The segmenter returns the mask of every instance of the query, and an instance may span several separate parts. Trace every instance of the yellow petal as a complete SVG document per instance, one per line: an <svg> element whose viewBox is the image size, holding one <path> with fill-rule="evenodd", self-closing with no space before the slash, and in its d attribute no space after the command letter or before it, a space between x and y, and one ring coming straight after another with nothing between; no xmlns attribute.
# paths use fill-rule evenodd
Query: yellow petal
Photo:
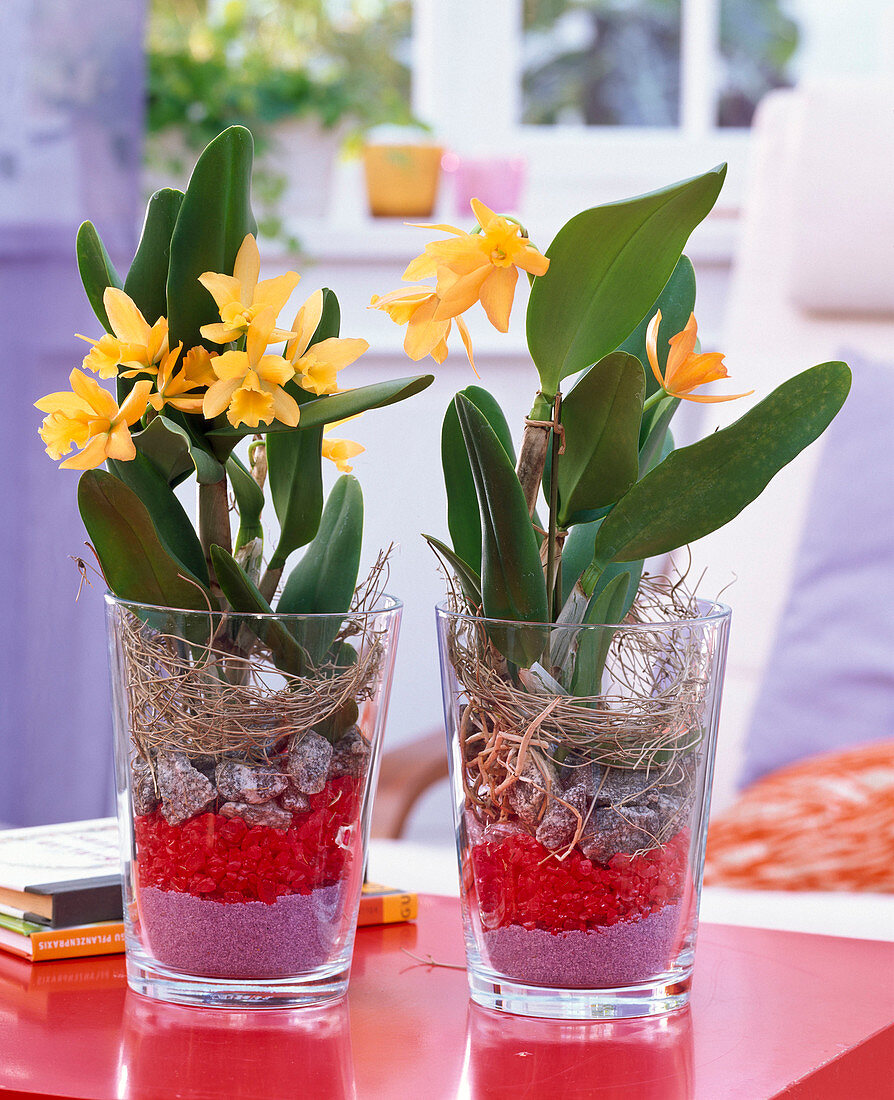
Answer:
<svg viewBox="0 0 894 1100"><path fill-rule="evenodd" d="M66 391L57 391L41 398L33 404L40 411L52 414L58 412L70 416L85 413L92 414L92 407L80 397L74 393Z"/></svg>
<svg viewBox="0 0 894 1100"><path fill-rule="evenodd" d="M713 395L677 394L681 399L702 403L715 403L734 400L753 394L754 390L742 394L724 395Z"/></svg>
<svg viewBox="0 0 894 1100"><path fill-rule="evenodd" d="M273 392L273 411L275 419L292 427L298 426L300 415L300 408L296 401L290 395L280 388L276 388Z"/></svg>
<svg viewBox="0 0 894 1100"><path fill-rule="evenodd" d="M670 348L665 369L665 377L668 390L676 389L675 380L677 373L694 351L697 339L697 324L694 314L690 314L689 320L683 330L670 338L669 343Z"/></svg>
<svg viewBox="0 0 894 1100"><path fill-rule="evenodd" d="M549 267L550 262L548 258L542 254L532 245L526 244L520 253L516 254L512 261L515 266L538 277L545 274Z"/></svg>
<svg viewBox="0 0 894 1100"><path fill-rule="evenodd" d="M105 451L107 457L121 461L132 461L136 455L136 449L126 424L120 423L113 425L106 439Z"/></svg>
<svg viewBox="0 0 894 1100"><path fill-rule="evenodd" d="M334 367L339 370L353 363L369 349L369 343L363 338L329 338L319 342L311 347L304 358L319 363L325 363Z"/></svg>
<svg viewBox="0 0 894 1100"><path fill-rule="evenodd" d="M662 317L661 311L659 309L647 326L645 344L648 362L656 379L661 387L665 389L665 381L661 374L658 362L657 349L657 342L658 332Z"/></svg>
<svg viewBox="0 0 894 1100"><path fill-rule="evenodd" d="M477 198L472 198L470 204L477 221L481 228L486 230L490 222L497 218L498 215Z"/></svg>
<svg viewBox="0 0 894 1100"><path fill-rule="evenodd" d="M490 321L498 331L507 332L518 274L517 268L511 267L494 268L482 284L480 290L480 301Z"/></svg>
<svg viewBox="0 0 894 1100"><path fill-rule="evenodd" d="M264 355L255 366L256 372L263 380L281 386L293 378L295 374L295 367L281 356L275 355Z"/></svg>
<svg viewBox="0 0 894 1100"><path fill-rule="evenodd" d="M253 234L247 234L238 250L235 262L233 275L240 285L240 292L239 297L244 306L250 306L253 301L253 293L259 276L260 264L259 250Z"/></svg>
<svg viewBox="0 0 894 1100"><path fill-rule="evenodd" d="M231 325L224 322L217 322L201 326L200 333L203 338L221 345L231 342L240 338L244 330L240 328L235 328Z"/></svg>
<svg viewBox="0 0 894 1100"><path fill-rule="evenodd" d="M353 441L345 439L323 439L322 444L322 456L334 462L341 473L350 473L354 467L349 465L347 460L365 451L365 447Z"/></svg>
<svg viewBox="0 0 894 1100"><path fill-rule="evenodd" d="M69 379L73 391L80 397L98 414L109 419L113 418L118 411L117 401L91 377L74 368L70 374Z"/></svg>
<svg viewBox="0 0 894 1100"><path fill-rule="evenodd" d="M228 351L211 359L211 365L214 373L218 379L225 380L237 379L242 380L250 367L248 355L242 351Z"/></svg>
<svg viewBox="0 0 894 1100"><path fill-rule="evenodd" d="M249 326L246 335L246 350L250 364L254 365L263 357L267 347L272 339L275 326L275 317L272 309L264 308L257 315Z"/></svg>
<svg viewBox="0 0 894 1100"><path fill-rule="evenodd" d="M322 314L324 300L322 290L316 290L307 300L299 310L291 327L295 335L289 342L286 349L286 357L293 362L304 354L319 324Z"/></svg>
<svg viewBox="0 0 894 1100"><path fill-rule="evenodd" d="M103 303L111 325L116 336L122 341L146 347L149 341L150 333L149 325L135 304L124 291L114 287L107 287L103 295Z"/></svg>
<svg viewBox="0 0 894 1100"><path fill-rule="evenodd" d="M478 301L482 285L494 269L490 264L485 263L471 272L458 278L451 282L448 281L448 272L439 268L438 292L441 300L435 315L435 320L445 320L463 313Z"/></svg>
<svg viewBox="0 0 894 1100"><path fill-rule="evenodd" d="M404 343L405 353L412 359L416 361L431 353L432 349L445 339L450 327L449 321L436 321L435 315L440 303L437 297L433 296L430 301L425 303L418 308L408 325Z"/></svg>
<svg viewBox="0 0 894 1100"><path fill-rule="evenodd" d="M674 381L674 388L675 392L687 391L697 386L728 377L727 369L723 364L723 353L703 353L697 355L693 354L678 368Z"/></svg>
<svg viewBox="0 0 894 1100"><path fill-rule="evenodd" d="M217 382L208 389L204 395L202 409L204 417L209 420L219 415L229 406L232 396L239 387L242 377L231 377Z"/></svg>
<svg viewBox="0 0 894 1100"><path fill-rule="evenodd" d="M282 275L259 282L255 289L252 304L256 309L271 308L275 315L279 314L300 280L300 276L295 271L289 271Z"/></svg>
<svg viewBox="0 0 894 1100"><path fill-rule="evenodd" d="M208 271L199 276L199 281L210 293L219 309L232 302L241 302L240 293L241 287L238 279L229 275Z"/></svg>
<svg viewBox="0 0 894 1100"><path fill-rule="evenodd" d="M403 281L415 281L419 279L429 278L435 274L437 267L437 261L432 257L424 253L410 262L402 276Z"/></svg>
<svg viewBox="0 0 894 1100"><path fill-rule="evenodd" d="M184 357L182 367L184 374L189 378L193 385L207 386L213 384L216 379L212 367L212 358L209 352L203 346L199 345L190 349Z"/></svg>
<svg viewBox="0 0 894 1100"><path fill-rule="evenodd" d="M249 427L257 428L261 420L268 424L273 418L273 395L260 389L251 389L243 387L236 390L233 394L227 414L227 418L232 426L237 427L243 424Z"/></svg>
<svg viewBox="0 0 894 1100"><path fill-rule="evenodd" d="M99 435L90 440L84 450L61 463L59 468L84 470L97 468L106 460L106 435Z"/></svg>
<svg viewBox="0 0 894 1100"><path fill-rule="evenodd" d="M142 416L145 411L152 385L149 380L143 380L136 383L121 405L116 418L126 424L131 425Z"/></svg>
<svg viewBox="0 0 894 1100"><path fill-rule="evenodd" d="M456 322L470 364L477 377L480 377L474 362L470 333L463 317L457 315Z"/></svg>

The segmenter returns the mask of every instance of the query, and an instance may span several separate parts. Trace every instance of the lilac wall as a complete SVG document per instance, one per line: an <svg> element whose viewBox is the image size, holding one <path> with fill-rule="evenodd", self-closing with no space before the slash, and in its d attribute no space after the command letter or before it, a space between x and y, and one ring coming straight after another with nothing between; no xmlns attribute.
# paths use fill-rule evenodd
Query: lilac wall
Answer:
<svg viewBox="0 0 894 1100"><path fill-rule="evenodd" d="M139 167L142 125L142 0L4 0L4 35L0 37L0 92L8 109L0 113L0 338L4 363L0 372L0 468L3 472L0 538L5 564L0 604L0 823L29 824L103 815L112 811L111 726L101 587L85 590L76 604L79 576L69 556L83 553L85 536L75 505L76 473L56 470L36 433L42 415L32 407L37 396L66 387L68 374L86 350L73 333L99 334L99 327L81 292L74 255L76 227L85 217L93 220L117 262L126 267L139 223Z"/></svg>

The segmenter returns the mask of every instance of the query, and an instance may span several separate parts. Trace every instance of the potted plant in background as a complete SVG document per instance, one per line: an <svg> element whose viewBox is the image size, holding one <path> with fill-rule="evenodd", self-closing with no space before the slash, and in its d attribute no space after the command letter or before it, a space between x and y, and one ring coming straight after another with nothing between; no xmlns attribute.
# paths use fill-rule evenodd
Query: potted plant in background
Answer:
<svg viewBox="0 0 894 1100"><path fill-rule="evenodd" d="M581 1018L655 1014L684 1005L689 993L729 610L688 590L684 579L648 575L644 560L669 553L725 524L761 492L771 477L825 429L848 395L850 372L843 362L824 363L791 378L732 425L678 450L669 427L681 400L722 401L748 395L705 395L702 384L727 377L721 354L697 352L694 272L681 249L714 204L725 175L725 166L651 194L583 211L566 224L542 255L519 224L473 200L474 232L438 225L449 238L430 243L405 271L405 280L433 279L372 301L406 326L410 357L443 359L451 323L456 320L471 355L462 314L479 300L495 328L506 331L519 269L532 280L526 339L540 381L517 454L502 410L487 390L473 385L455 396L443 422L442 449L450 542L425 536L455 577L437 613L445 713L449 739L470 987L475 1001L521 1014Z"/></svg>
<svg viewBox="0 0 894 1100"><path fill-rule="evenodd" d="M253 0L235 0L209 12L204 5L172 0L153 0L150 10L148 40L148 161L151 176L180 177L201 149L228 125L243 124L252 130L260 159L254 178L261 205L260 232L294 247L284 216L286 211L302 217L319 217L326 214L337 151L350 134L382 123L409 124L409 71L399 58L402 42L409 36L409 3L347 4L338 16L321 0L286 0L272 7Z"/></svg>
<svg viewBox="0 0 894 1100"><path fill-rule="evenodd" d="M295 271L261 281L250 197L252 141L249 131L234 126L215 139L200 157L185 193L163 189L149 201L139 248L122 282L89 221L78 231L78 262L85 290L105 331L70 377L72 389L39 399L48 454L79 471L78 505L106 583L122 839L128 974L133 989L163 999L195 1004L262 1005L314 1003L341 995L346 987L359 900L378 748L384 726L401 604L383 593L384 557L358 586L363 520L363 494L347 463L362 447L327 435L334 425L368 410L405 399L429 385L428 375L342 390L337 373L367 349L366 340L339 338L339 306L330 289L311 293L288 328L277 317L300 279ZM280 525L279 535L262 570L265 485ZM174 489L194 476L198 487L198 530L194 529ZM344 470L324 503L322 458ZM117 399L94 378L116 378ZM235 448L250 437L247 465Z"/></svg>

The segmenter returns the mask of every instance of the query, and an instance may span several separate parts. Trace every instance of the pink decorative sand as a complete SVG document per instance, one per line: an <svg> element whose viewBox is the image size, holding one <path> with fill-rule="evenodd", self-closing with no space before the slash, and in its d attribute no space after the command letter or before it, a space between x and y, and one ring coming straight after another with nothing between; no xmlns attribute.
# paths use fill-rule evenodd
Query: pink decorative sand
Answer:
<svg viewBox="0 0 894 1100"><path fill-rule="evenodd" d="M280 978L305 972L324 963L331 955L343 923L344 889L337 884L306 893L280 896L273 905L257 901L229 904L185 893L144 886L139 892L141 927L147 948L160 963L195 975L234 978Z"/></svg>
<svg viewBox="0 0 894 1100"><path fill-rule="evenodd" d="M539 929L528 930L517 924L484 933L484 944L492 968L508 977L530 983L572 988L608 988L646 981L667 970L672 964L679 933L680 908L679 904L668 904L656 913L636 922L624 921L597 930L564 932L555 934Z"/></svg>

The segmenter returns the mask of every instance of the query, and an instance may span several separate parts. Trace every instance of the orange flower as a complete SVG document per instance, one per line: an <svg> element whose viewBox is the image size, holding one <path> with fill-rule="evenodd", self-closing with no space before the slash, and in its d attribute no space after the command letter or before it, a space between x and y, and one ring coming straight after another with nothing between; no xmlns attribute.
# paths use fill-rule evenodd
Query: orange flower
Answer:
<svg viewBox="0 0 894 1100"><path fill-rule="evenodd" d="M646 350L649 364L658 382L668 395L695 402L712 403L732 400L747 396L754 392L728 395L695 395L690 391L702 385L729 376L720 353L694 353L697 337L697 321L692 313L684 329L669 339L670 350L663 378L658 364L657 347L658 331L662 315L659 309L649 324L646 335Z"/></svg>
<svg viewBox="0 0 894 1100"><path fill-rule="evenodd" d="M400 325L407 324L404 348L408 357L416 362L429 354L440 365L448 355L447 338L451 330L452 319L436 319L435 315L440 304L440 299L436 291L427 286L420 285L398 289L383 296L374 295L371 300L370 308L384 310L394 322ZM458 315L455 319L470 363L475 370L470 334L463 318Z"/></svg>
<svg viewBox="0 0 894 1100"><path fill-rule="evenodd" d="M549 260L539 252L523 233L522 227L504 216L497 214L477 199L472 199L471 205L482 232L470 233L449 225L434 225L426 227L453 234L453 239L428 243L423 253L409 264L403 276L406 281L437 275L439 303L434 314L435 320L442 321L458 316L479 300L492 324L500 331L507 331L519 268L535 275L543 275L549 267Z"/></svg>

